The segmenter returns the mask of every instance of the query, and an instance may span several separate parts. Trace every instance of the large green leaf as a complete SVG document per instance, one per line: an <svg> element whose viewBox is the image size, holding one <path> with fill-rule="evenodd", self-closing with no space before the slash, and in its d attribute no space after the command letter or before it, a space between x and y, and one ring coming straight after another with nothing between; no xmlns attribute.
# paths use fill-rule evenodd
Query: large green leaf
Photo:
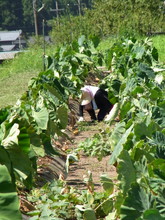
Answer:
<svg viewBox="0 0 165 220"><path fill-rule="evenodd" d="M100 38L97 36L92 36L94 35L90 36L89 38L92 42L95 48L99 45L100 41Z"/></svg>
<svg viewBox="0 0 165 220"><path fill-rule="evenodd" d="M132 183L136 181L136 172L130 157L127 151L125 150L123 150L120 155L119 158L119 163L117 169L118 175L119 173L118 178L121 182L121 186L123 191L123 194L126 194L130 187Z"/></svg>
<svg viewBox="0 0 165 220"><path fill-rule="evenodd" d="M79 37L78 42L79 46L82 46L84 43L86 39L85 35L81 35L83 36Z"/></svg>
<svg viewBox="0 0 165 220"><path fill-rule="evenodd" d="M156 201L156 207L159 211L159 212L164 218L165 220L165 197L164 192L165 180L163 183L162 179L160 183L159 183L161 186L161 190L157 190L159 191L159 196L157 196Z"/></svg>
<svg viewBox="0 0 165 220"><path fill-rule="evenodd" d="M120 107L119 103L115 103L113 106L113 107L105 120L108 121L109 125L110 124L114 121L118 114L120 109Z"/></svg>
<svg viewBox="0 0 165 220"><path fill-rule="evenodd" d="M4 156L4 159L1 154L1 163L4 164L10 169L11 163L13 167L13 169L15 172L17 178L23 181L25 180L32 175L32 167L30 159L29 160L30 144L29 137L26 132L26 129L21 130L21 132L20 133L19 126L19 125L15 123L11 128L8 135L2 142L3 145L6 150L6 153L3 149L2 147L1 152ZM30 181L28 184L32 181L30 180L28 181ZM20 141L20 146L19 144ZM9 155L9 159L8 157Z"/></svg>
<svg viewBox="0 0 165 220"><path fill-rule="evenodd" d="M133 78L129 77L126 81L126 83L125 88L123 83L122 82L121 89L123 89L122 94L123 98L125 96L126 97L130 95L130 94L136 87L137 82L135 78Z"/></svg>
<svg viewBox="0 0 165 220"><path fill-rule="evenodd" d="M160 89L158 88L154 88L150 89L150 94L149 98L154 101L155 101L161 98L162 94Z"/></svg>
<svg viewBox="0 0 165 220"><path fill-rule="evenodd" d="M109 213L106 217L105 220L116 220L116 216L115 218L116 214L116 212L111 212L113 213Z"/></svg>
<svg viewBox="0 0 165 220"><path fill-rule="evenodd" d="M147 188L145 189L149 188L149 184L148 182L150 179L150 175L148 169L149 171L148 166L148 161L146 157L144 156L145 154L138 160L140 161L136 161L134 164L134 165L136 169L136 179L137 179L136 181L140 184L141 184Z"/></svg>
<svg viewBox="0 0 165 220"><path fill-rule="evenodd" d="M113 152L110 158L109 164L110 163L111 164L114 164L116 161L118 157L123 149L123 146L126 142L128 137L132 130L134 125L132 124L126 131L122 136L121 138L115 147Z"/></svg>
<svg viewBox="0 0 165 220"><path fill-rule="evenodd" d="M120 116L121 120L124 119L129 112L132 107L131 102L130 103L127 99L122 105L120 109Z"/></svg>
<svg viewBox="0 0 165 220"><path fill-rule="evenodd" d="M34 128L32 127L34 126L30 126L27 131L28 131L28 133L30 140L30 148L29 157L32 158L38 156L43 156L45 155L44 148L42 142L42 140L39 134L37 134Z"/></svg>
<svg viewBox="0 0 165 220"><path fill-rule="evenodd" d="M147 65L143 63L142 62L139 66L139 70L140 72L139 76L141 76L143 78L144 75L142 74L145 73L145 77L146 76L151 79L154 79L155 78L155 74L152 68Z"/></svg>
<svg viewBox="0 0 165 220"><path fill-rule="evenodd" d="M47 126L49 118L49 114L47 108L44 107L42 108L38 111L33 110L32 113L33 117L37 124L40 129L46 130L47 128Z"/></svg>
<svg viewBox="0 0 165 220"><path fill-rule="evenodd" d="M44 84L44 86L52 95L56 97L60 100L63 100L64 96L63 98L64 94L64 90L61 86L58 80L55 78L54 81L54 85L53 83L54 87L47 84Z"/></svg>
<svg viewBox="0 0 165 220"><path fill-rule="evenodd" d="M121 122L117 123L113 130L109 139L110 145L113 152L115 146L117 145L118 141L119 140L120 140L122 136L125 132L126 131L125 126L125 122Z"/></svg>
<svg viewBox="0 0 165 220"><path fill-rule="evenodd" d="M143 94L144 90L144 88L140 86L137 86L132 90L131 95L133 95L135 97L140 94Z"/></svg>
<svg viewBox="0 0 165 220"><path fill-rule="evenodd" d="M155 60L158 61L158 51L154 46L152 50L152 55Z"/></svg>
<svg viewBox="0 0 165 220"><path fill-rule="evenodd" d="M68 123L68 114L66 106L62 105L57 109L56 113L57 115L57 120L61 121L60 122L61 128L65 129Z"/></svg>
<svg viewBox="0 0 165 220"><path fill-rule="evenodd" d="M90 58L86 55L81 53L76 53L75 56L81 60L87 60L91 62L89 63L93 63L88 59Z"/></svg>
<svg viewBox="0 0 165 220"><path fill-rule="evenodd" d="M155 82L160 85L161 85L164 79L163 74L162 73L158 73L155 77ZM154 71L155 71L155 70L154 69Z"/></svg>
<svg viewBox="0 0 165 220"><path fill-rule="evenodd" d="M0 164L3 165L4 165L8 168L9 172L12 172L12 164L9 156L10 156L3 146L0 145Z"/></svg>
<svg viewBox="0 0 165 220"><path fill-rule="evenodd" d="M103 202L102 206L103 210L106 215L110 213L111 211L112 213L113 207L113 200L112 199L108 199L104 202Z"/></svg>
<svg viewBox="0 0 165 220"><path fill-rule="evenodd" d="M45 154L52 155L52 154L55 155L53 154L57 155L58 154L59 155L58 151L56 150L55 149L52 145L52 144L51 140L50 135L48 135L44 133L42 133L41 136L43 147L44 145ZM56 126L59 132L59 130L60 130L57 125Z"/></svg>
<svg viewBox="0 0 165 220"><path fill-rule="evenodd" d="M152 175L156 175L158 176L164 180L165 180L165 160L163 159L156 159L149 165L150 169L150 173L152 173Z"/></svg>
<svg viewBox="0 0 165 220"><path fill-rule="evenodd" d="M91 208L87 208L86 210L85 208L84 215L84 220L97 220L94 210Z"/></svg>
<svg viewBox="0 0 165 220"><path fill-rule="evenodd" d="M24 153L29 153L30 151L30 140L29 136L27 132L27 129L25 127L21 127L23 128L20 128L20 133L18 137L18 143L21 149Z"/></svg>
<svg viewBox="0 0 165 220"><path fill-rule="evenodd" d="M143 46L136 45L134 48L133 52L136 54L136 59L142 59L143 56L145 51L145 47Z"/></svg>
<svg viewBox="0 0 165 220"><path fill-rule="evenodd" d="M19 128L19 124L15 123L11 128L9 131L9 133L5 139L3 139L1 144L6 147L8 148L14 145L14 144L18 145L18 136L20 132Z"/></svg>
<svg viewBox="0 0 165 220"><path fill-rule="evenodd" d="M19 203L18 198L15 187L11 179L11 177L8 170L5 165L0 165L0 219L5 220L10 220L8 219L16 220L20 220L22 219L21 214L19 210Z"/></svg>
<svg viewBox="0 0 165 220"><path fill-rule="evenodd" d="M137 140L139 140L143 139L147 136L150 136L151 134L146 124L142 122L143 123L140 123L136 124L134 128L134 132L137 138Z"/></svg>
<svg viewBox="0 0 165 220"><path fill-rule="evenodd" d="M143 219L146 220L161 220L165 219L162 217L157 209L150 209L146 211L145 211L143 215Z"/></svg>
<svg viewBox="0 0 165 220"><path fill-rule="evenodd" d="M16 147L13 149L9 149L8 152L10 155L10 159L12 163L13 167L14 170L21 180L25 180L29 177L27 176L31 176L32 172L32 165L28 155L24 153L21 149L18 148L20 147Z"/></svg>
<svg viewBox="0 0 165 220"><path fill-rule="evenodd" d="M101 183L105 191L110 195L112 194L114 189L114 185L111 179L109 178L105 175L101 175Z"/></svg>
<svg viewBox="0 0 165 220"><path fill-rule="evenodd" d="M9 114L8 108L2 108L4 109L0 109L0 124L4 121L5 121L7 117Z"/></svg>
<svg viewBox="0 0 165 220"><path fill-rule="evenodd" d="M74 88L74 83L68 78L63 76L60 78L60 82L63 87L65 87L65 89L67 89L68 93L69 91L68 95L71 94L71 93L76 91L75 86Z"/></svg>
<svg viewBox="0 0 165 220"><path fill-rule="evenodd" d="M132 186L128 193L128 195L125 200L122 206L121 207L121 220L136 220L140 217L142 216L145 211L150 209L153 208L154 204L154 201L152 195L147 191L145 191L145 189L141 187L136 183L134 184L132 184Z"/></svg>
<svg viewBox="0 0 165 220"><path fill-rule="evenodd" d="M156 146L156 157L160 158L165 159L165 135L162 133L158 131L151 137L153 138L149 139L149 143L152 145Z"/></svg>

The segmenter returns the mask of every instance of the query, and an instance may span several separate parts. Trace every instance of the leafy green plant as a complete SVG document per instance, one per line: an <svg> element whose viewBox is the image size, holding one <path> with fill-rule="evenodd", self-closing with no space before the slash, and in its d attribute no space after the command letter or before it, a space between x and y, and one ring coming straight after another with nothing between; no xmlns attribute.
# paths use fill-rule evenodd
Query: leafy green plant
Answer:
<svg viewBox="0 0 165 220"><path fill-rule="evenodd" d="M109 92L109 97L114 103L119 102L120 106L120 121L118 125L114 127L114 130L111 134L113 138L110 138L113 150L110 160L110 164L117 164L117 168L120 192L117 197L116 201L120 200L120 207L118 207L117 211L121 219L133 219L154 218L163 219L165 214L163 208L164 194L162 193L164 182L164 174L162 175L164 161L156 158L161 154L164 154L163 140L164 134L164 102L163 98L165 93L164 80L164 74L156 72L154 66L158 65L158 55L156 49L152 47L151 41L145 40L140 42L134 39L124 39L122 44L115 44L107 58L107 63L114 73L103 80L103 85ZM121 138L116 142L113 143L114 135L117 131ZM152 181L159 183L157 190ZM162 142L155 142L157 136ZM158 74L160 76L161 80L157 81ZM160 167L159 171L155 166ZM120 130L122 125L124 127Z"/></svg>
<svg viewBox="0 0 165 220"><path fill-rule="evenodd" d="M4 165L0 165L0 180L1 178L0 185L0 202L1 206L0 207L0 211L1 219L9 219L20 220L22 219L21 214L19 210L19 203L17 195L16 188L14 181L11 177L6 166ZM3 155L4 159L5 157L9 159L7 154L1 150L1 158Z"/></svg>
<svg viewBox="0 0 165 220"><path fill-rule="evenodd" d="M163 72L157 72L155 66L159 66L158 59L158 55L156 49L152 47L152 43L146 39L142 42L135 39L124 39L119 44L115 44L108 53L106 63L114 71L102 81L101 85L108 91L111 102L115 103L119 103L120 108L118 109L120 120L111 131L107 132L108 139L103 135L105 141L104 145L108 144L112 151L110 158L110 164L115 164L117 168L119 185L118 191L113 204L113 208L107 217L112 215L114 219L118 218L123 219L131 219L135 220L140 219L162 219L165 217L164 204L165 199L164 194L164 189L163 185L165 184L164 167L164 110L165 80ZM101 134L97 141L97 145L92 138L89 143L90 148L88 150L88 145L83 145L84 150L91 152L95 150L102 142Z"/></svg>
<svg viewBox="0 0 165 220"><path fill-rule="evenodd" d="M107 129L107 134L104 133L94 136L94 139L88 139L80 148L90 154L97 155L100 160L107 150L102 148L102 144L106 145L113 151L109 163L117 165L118 179L119 182L117 194L112 196L113 200L108 200L108 208L106 214L108 218L134 219L153 218L163 219L165 215L164 210L164 195L163 191L164 179L164 160L161 155L164 155L164 122L164 101L163 99L165 90L164 83L164 75L154 71L154 66L158 65L158 55L156 50L152 46L150 41L146 40L140 42L135 39L125 39L123 43L116 44L111 49L107 57L106 63L113 68L113 72L105 78L101 85L108 91L110 100L114 103L118 102L120 107L119 111L120 121L111 131ZM105 215L102 212L106 203L106 196L104 195L104 199L97 208L90 207L83 204L77 206L81 212L84 212L84 219L96 219ZM93 199L90 195L90 200L92 204ZM110 186L104 190L111 190Z"/></svg>
<svg viewBox="0 0 165 220"><path fill-rule="evenodd" d="M94 157L97 157L98 160L102 160L103 157L111 154L112 151L109 142L109 138L107 134L108 132L109 134L109 130L107 127L107 130L101 130L93 136L89 138L88 138L84 141L79 144L77 149L76 150L76 151L80 151L82 150L86 155Z"/></svg>
<svg viewBox="0 0 165 220"><path fill-rule="evenodd" d="M108 212L113 209L113 197L112 193L114 192L114 185L111 179L106 176L105 175L101 176L101 181L104 191L105 192L96 193L94 192L92 174L90 171L84 181L87 185L87 190L80 191L68 186L65 182L59 181L55 181L46 185L40 189L36 189L32 190L30 195L28 195L28 200L34 204L36 208L36 210L29 212L28 215L31 216L31 220L48 218L69 219L99 219L105 217Z"/></svg>
<svg viewBox="0 0 165 220"><path fill-rule="evenodd" d="M122 39L108 51L105 61L109 69L113 72L102 81L101 86L108 91L110 101L113 103L119 103L120 108L118 110L120 121L112 130L108 129L102 132L102 134L96 135L94 140L87 140L88 145L81 147L91 154L96 155L100 159L108 152L112 152L109 163L117 165L118 179L117 191L113 195L114 185L110 179L106 177L102 177L102 181L105 193L94 193L91 173L87 179L88 191L79 193L74 197L75 193L74 189L70 189L65 193L61 193L63 185L59 187L55 181L46 194L47 184L43 190L37 192L41 199L41 204L36 203L37 211L32 213L34 219L47 217L68 218L87 219L112 218L130 219L130 215L132 220L157 218L163 219L165 216L164 204L165 199L164 194L165 174L164 160L165 108L165 81L163 72L155 72L155 67L159 67L157 50L152 46L152 42L147 39L140 41L133 38L129 39ZM96 63L100 62L92 42L88 42L84 36L79 39L77 43L58 49L54 57L47 56L47 71L41 73L30 81L28 90L18 101L15 106L1 110L0 131L0 137L1 151L0 162L12 183L8 189L14 191L11 199L15 201L15 180L23 183L27 188L32 189L36 171L36 161L39 156L58 154L61 152L55 150L52 145L51 139L64 135L64 130L67 125L68 100L70 95L77 95L81 86L84 82L89 70L97 70ZM17 200L12 210L13 214L17 208ZM52 196L52 186L55 193ZM73 204L69 203L70 197ZM66 208L70 207L67 213ZM36 196L33 201L36 202ZM3 204L2 209L6 206ZM4 182L1 180L0 184Z"/></svg>
<svg viewBox="0 0 165 220"><path fill-rule="evenodd" d="M84 37L78 39L78 43L70 46L61 48L56 54L55 58L59 58L57 62L49 57L48 58L48 68L45 72L40 72L38 76L30 80L27 93L24 93L14 106L1 110L0 131L0 141L1 149L0 164L6 167L8 174L12 179L14 184L20 183L21 186L30 190L35 182L37 167L36 162L38 157L42 157L46 155L60 155L60 152L53 147L52 142L52 138L58 138L60 136L65 136L64 130L68 123L68 101L70 95L78 94L79 89L90 69L96 67L90 57L92 53L90 52L88 43ZM11 191L12 184L10 184L8 190ZM3 207L4 209L5 204L4 202Z"/></svg>
<svg viewBox="0 0 165 220"><path fill-rule="evenodd" d="M64 46L57 49L57 50L53 57L49 56L47 57L46 64L47 68L53 71L54 71L54 77L59 80L60 83L64 88L67 95L77 95L87 76L89 72L89 71L93 71L97 72L98 71L96 67L96 66L100 61L100 56L99 52L95 49L99 43L99 39L96 37L91 38L91 40L89 40L83 35L77 40L79 41L74 41L69 45Z"/></svg>

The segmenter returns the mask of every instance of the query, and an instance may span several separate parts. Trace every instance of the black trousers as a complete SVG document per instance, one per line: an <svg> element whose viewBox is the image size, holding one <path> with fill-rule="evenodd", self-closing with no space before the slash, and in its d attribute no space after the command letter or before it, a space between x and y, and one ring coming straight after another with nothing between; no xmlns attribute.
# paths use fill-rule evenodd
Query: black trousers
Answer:
<svg viewBox="0 0 165 220"><path fill-rule="evenodd" d="M105 90L101 89L99 89L96 93L94 97L94 99L99 110L97 117L96 116L94 109L88 110L87 111L89 114L92 120L96 120L101 121L105 118L106 114L108 114L112 108L113 106L108 99L108 94ZM83 116L82 110L83 112L83 106L80 106L80 116Z"/></svg>
<svg viewBox="0 0 165 220"><path fill-rule="evenodd" d="M98 122L99 121L102 121L106 115L107 114L109 113L113 106L108 99L108 93L104 90L103 89L99 89L96 93L94 97L96 104L99 110L97 117Z"/></svg>

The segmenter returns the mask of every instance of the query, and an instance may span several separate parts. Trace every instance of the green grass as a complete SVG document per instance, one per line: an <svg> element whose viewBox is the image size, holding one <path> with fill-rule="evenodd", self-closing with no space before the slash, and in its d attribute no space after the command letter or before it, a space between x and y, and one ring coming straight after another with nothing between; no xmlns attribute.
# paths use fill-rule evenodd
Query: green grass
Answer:
<svg viewBox="0 0 165 220"><path fill-rule="evenodd" d="M14 105L16 102L27 89L28 87L28 83L32 77L36 76L40 73L39 72L43 71L43 49L39 47L34 47L25 52L17 54L15 58L12 60L7 61L0 65L0 86L1 90L0 95L0 108L2 108L9 105ZM52 52L49 47L47 50L48 54L49 54L53 53Z"/></svg>
<svg viewBox="0 0 165 220"><path fill-rule="evenodd" d="M158 51L159 55L159 61L163 63L164 65L165 63L165 35L161 35L163 36L156 36L152 37L153 43L153 44Z"/></svg>
<svg viewBox="0 0 165 220"><path fill-rule="evenodd" d="M15 103L19 97L20 98L21 94L27 90L29 80L34 76L38 74L38 72L42 70L42 56L39 55L41 54L36 51L31 50L24 53L20 54L18 54L14 59L14 60L6 62L6 63L0 66L0 86L1 90L0 97L0 106L1 108L6 106L15 104Z"/></svg>
<svg viewBox="0 0 165 220"><path fill-rule="evenodd" d="M35 47L31 47L28 51L19 54L12 60L0 65L0 86L1 90L0 95L0 108L2 108L9 105L14 105L16 102L28 88L28 83L31 78L38 75L42 70L43 72L43 50L42 48L38 46L33 46ZM165 36L154 36L156 37L152 37L154 46L158 49L159 57L159 61L165 64ZM115 41L115 38L110 38L102 41L99 45L98 49L101 51L111 47ZM47 45L46 50L46 54L51 55L54 53L55 49L53 46L49 47Z"/></svg>
<svg viewBox="0 0 165 220"><path fill-rule="evenodd" d="M33 72L40 70L41 70L42 66L42 51L39 51L42 49L37 50L31 49L28 51L17 54L15 58L6 62L1 66L0 67L1 74L1 78L4 78L9 77L15 75L19 73L25 73L25 74L32 71Z"/></svg>

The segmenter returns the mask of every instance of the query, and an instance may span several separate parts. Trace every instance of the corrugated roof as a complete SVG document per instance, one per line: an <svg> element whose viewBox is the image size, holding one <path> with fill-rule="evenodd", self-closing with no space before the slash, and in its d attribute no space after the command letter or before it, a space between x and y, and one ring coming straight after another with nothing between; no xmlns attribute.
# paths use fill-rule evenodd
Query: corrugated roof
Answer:
<svg viewBox="0 0 165 220"><path fill-rule="evenodd" d="M10 51L14 49L15 45L2 45L0 46L3 50L4 51Z"/></svg>
<svg viewBox="0 0 165 220"><path fill-rule="evenodd" d="M18 31L0 31L0 42L3 41L13 41L17 39L20 35L22 32L21 30L16 30Z"/></svg>
<svg viewBox="0 0 165 220"><path fill-rule="evenodd" d="M4 60L13 59L16 53L18 53L18 51L15 51L11 52L0 52L0 60Z"/></svg>

